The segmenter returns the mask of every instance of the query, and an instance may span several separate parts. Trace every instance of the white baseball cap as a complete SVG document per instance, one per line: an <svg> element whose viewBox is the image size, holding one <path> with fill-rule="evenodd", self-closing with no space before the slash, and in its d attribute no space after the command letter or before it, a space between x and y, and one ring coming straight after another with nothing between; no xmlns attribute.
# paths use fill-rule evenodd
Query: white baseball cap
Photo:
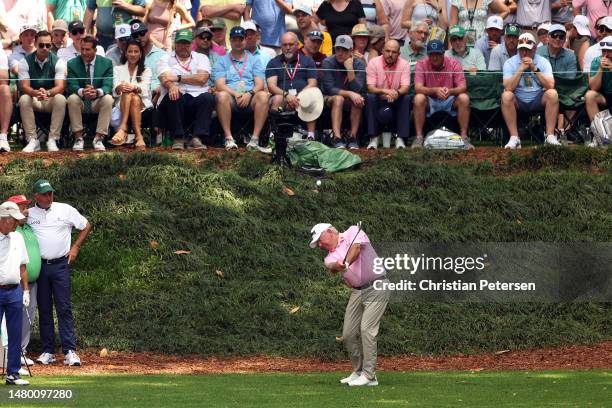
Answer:
<svg viewBox="0 0 612 408"><path fill-rule="evenodd" d="M312 237L312 241L309 243L310 248L316 248L317 244L318 241L322 233L328 229L333 226L332 225L328 223L319 223L314 226L311 230Z"/></svg>
<svg viewBox="0 0 612 408"><path fill-rule="evenodd" d="M127 37L131 37L131 26L128 24L120 24L115 27L115 39L125 38Z"/></svg>
<svg viewBox="0 0 612 408"><path fill-rule="evenodd" d="M548 32L550 30L551 24L550 22L545 22L541 24L540 24L537 28L536 32L538 33L542 30L546 31Z"/></svg>
<svg viewBox="0 0 612 408"><path fill-rule="evenodd" d="M599 25L603 25L609 28L610 29L612 29L612 17L610 16L605 16L599 23Z"/></svg>
<svg viewBox="0 0 612 408"><path fill-rule="evenodd" d="M602 50L612 50L612 36L608 36L604 38L599 42L601 51Z"/></svg>
<svg viewBox="0 0 612 408"><path fill-rule="evenodd" d="M531 50L535 47L536 41L534 37L531 33L524 33L520 35L518 39L519 43L517 47L517 49L524 48ZM528 39L529 43L520 42Z"/></svg>
<svg viewBox="0 0 612 408"><path fill-rule="evenodd" d="M487 20L486 24L486 28L494 28L498 29L503 30L504 25L502 17L498 15L491 15Z"/></svg>
<svg viewBox="0 0 612 408"><path fill-rule="evenodd" d="M14 202L6 201L0 205L0 217L11 217L17 220L22 220L26 218L20 211L18 206Z"/></svg>
<svg viewBox="0 0 612 408"><path fill-rule="evenodd" d="M251 20L249 20L242 23L241 26L245 31L250 30L257 32L258 31L257 28L256 24Z"/></svg>
<svg viewBox="0 0 612 408"><path fill-rule="evenodd" d="M583 15L576 15L573 20L572 24L576 29L576 30L580 35L585 36L589 36L591 35L590 31L588 27L589 22L587 17Z"/></svg>

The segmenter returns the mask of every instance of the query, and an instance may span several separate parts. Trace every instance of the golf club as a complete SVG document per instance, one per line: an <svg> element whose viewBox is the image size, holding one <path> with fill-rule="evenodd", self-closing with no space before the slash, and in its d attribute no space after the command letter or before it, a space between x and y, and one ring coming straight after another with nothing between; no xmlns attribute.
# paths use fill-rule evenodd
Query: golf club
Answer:
<svg viewBox="0 0 612 408"><path fill-rule="evenodd" d="M358 235L361 231L362 227L362 221L358 221L357 226L358 226L358 230L350 245L349 244L349 249L346 254L343 260L342 264L344 265L346 262L347 257L353 244Z"/></svg>

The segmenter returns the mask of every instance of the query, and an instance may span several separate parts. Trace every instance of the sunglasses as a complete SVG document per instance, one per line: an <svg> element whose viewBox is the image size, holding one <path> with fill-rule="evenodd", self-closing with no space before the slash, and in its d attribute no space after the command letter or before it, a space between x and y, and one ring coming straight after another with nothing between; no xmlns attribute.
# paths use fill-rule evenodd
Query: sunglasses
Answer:
<svg viewBox="0 0 612 408"><path fill-rule="evenodd" d="M599 43L600 47L612 47L612 42L606 41L602 41Z"/></svg>
<svg viewBox="0 0 612 408"><path fill-rule="evenodd" d="M85 33L85 30L83 29L76 29L71 31L71 34L75 36L79 34L81 34L81 35Z"/></svg>
<svg viewBox="0 0 612 408"><path fill-rule="evenodd" d="M519 44L528 44L533 45L534 43L534 42L528 39L521 39L523 40L519 40Z"/></svg>
<svg viewBox="0 0 612 408"><path fill-rule="evenodd" d="M564 40L566 38L566 34L559 33L561 34L550 34L550 37L553 39L557 39Z"/></svg>
<svg viewBox="0 0 612 408"><path fill-rule="evenodd" d="M211 28L209 29L213 32L218 32L223 30L223 28Z"/></svg>
<svg viewBox="0 0 612 408"><path fill-rule="evenodd" d="M612 29L608 28L608 27L603 25L599 25L597 28L598 31L601 32L605 32L609 33L612 32Z"/></svg>
<svg viewBox="0 0 612 408"><path fill-rule="evenodd" d="M134 33L132 34L132 38L138 38L143 37L147 34L146 30L145 32L140 32Z"/></svg>
<svg viewBox="0 0 612 408"><path fill-rule="evenodd" d="M42 49L44 48L49 49L53 46L52 45L51 43L40 43L39 45L38 43L38 48Z"/></svg>
<svg viewBox="0 0 612 408"><path fill-rule="evenodd" d="M199 36L198 38L202 40L212 41L210 40L212 40L212 36Z"/></svg>

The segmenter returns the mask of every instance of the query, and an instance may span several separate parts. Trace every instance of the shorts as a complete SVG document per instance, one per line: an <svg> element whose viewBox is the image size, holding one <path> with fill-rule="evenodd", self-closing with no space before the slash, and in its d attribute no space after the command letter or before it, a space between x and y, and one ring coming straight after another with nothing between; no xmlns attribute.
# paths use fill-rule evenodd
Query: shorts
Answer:
<svg viewBox="0 0 612 408"><path fill-rule="evenodd" d="M537 112L545 110L542 104L542 99L545 92L540 92L533 100L529 102L525 102L516 97L516 99L519 111L524 112Z"/></svg>
<svg viewBox="0 0 612 408"><path fill-rule="evenodd" d="M427 118L438 112L445 112L449 114L453 117L457 115L457 111L453 105L455 100L455 96L450 96L445 100L435 99L428 96L427 99L428 99L429 111L427 114Z"/></svg>

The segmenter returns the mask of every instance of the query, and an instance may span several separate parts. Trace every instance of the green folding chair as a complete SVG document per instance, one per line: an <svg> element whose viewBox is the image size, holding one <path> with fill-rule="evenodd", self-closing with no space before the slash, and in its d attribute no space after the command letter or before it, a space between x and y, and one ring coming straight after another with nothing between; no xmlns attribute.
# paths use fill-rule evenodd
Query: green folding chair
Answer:
<svg viewBox="0 0 612 408"><path fill-rule="evenodd" d="M502 144L502 135L504 123L501 113L501 96L503 89L503 78L501 72L479 71L474 74L466 71L465 75L467 88L467 92L470 98L471 111L470 120L470 130L478 132L479 140L482 140L483 133L487 137Z"/></svg>
<svg viewBox="0 0 612 408"><path fill-rule="evenodd" d="M582 125L588 126L589 122L585 104L585 95L588 89L588 75L580 71L574 78L569 78L562 76L554 75L555 83L555 87L559 96L559 112L564 116L564 126L562 130L565 135L574 134L574 138L581 139L582 137L578 129ZM572 114L569 112L575 112Z"/></svg>

